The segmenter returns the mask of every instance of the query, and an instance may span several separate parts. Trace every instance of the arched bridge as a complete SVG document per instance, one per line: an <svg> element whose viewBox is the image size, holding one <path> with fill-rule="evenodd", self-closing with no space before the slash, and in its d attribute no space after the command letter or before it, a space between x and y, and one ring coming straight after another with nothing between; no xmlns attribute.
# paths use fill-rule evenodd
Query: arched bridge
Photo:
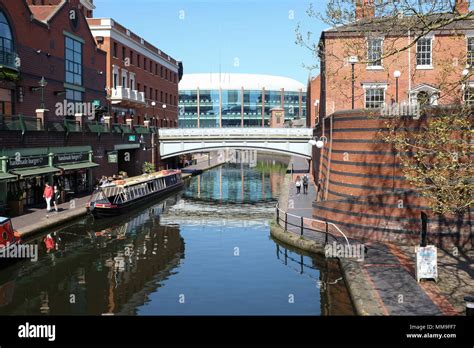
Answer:
<svg viewBox="0 0 474 348"><path fill-rule="evenodd" d="M189 153L205 152L229 149L252 150L271 152L298 156L310 159L312 154L312 147L308 142L313 136L313 129L307 128L191 128L183 128L179 129L159 129L160 156L164 159Z"/></svg>

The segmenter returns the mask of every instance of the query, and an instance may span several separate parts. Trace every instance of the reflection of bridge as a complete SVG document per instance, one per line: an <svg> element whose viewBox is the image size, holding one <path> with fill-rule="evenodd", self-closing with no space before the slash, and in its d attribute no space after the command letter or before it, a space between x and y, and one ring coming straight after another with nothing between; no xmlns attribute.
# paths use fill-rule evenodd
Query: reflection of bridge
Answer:
<svg viewBox="0 0 474 348"><path fill-rule="evenodd" d="M294 155L310 159L312 151L311 146L308 142L313 136L313 130L308 128L198 128L194 129L159 129L160 154L163 159L190 153L205 152L226 149L254 150Z"/></svg>

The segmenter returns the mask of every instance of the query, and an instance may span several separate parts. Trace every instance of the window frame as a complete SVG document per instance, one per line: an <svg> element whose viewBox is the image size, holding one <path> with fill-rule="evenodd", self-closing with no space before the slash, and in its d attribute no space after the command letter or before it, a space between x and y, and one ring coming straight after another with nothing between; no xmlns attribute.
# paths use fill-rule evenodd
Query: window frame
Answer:
<svg viewBox="0 0 474 348"><path fill-rule="evenodd" d="M66 83L77 86L84 86L84 43L73 38L65 34L64 39L64 70L65 74L64 78ZM68 51L71 51L72 53L73 60L67 59ZM68 39L72 41L73 45L72 49L68 47L67 43ZM80 63L75 61L75 54L80 54ZM81 51L79 52L76 51L76 43L80 45ZM68 74L72 74L73 78L73 81L68 81ZM80 76L80 84L76 83L76 76ZM78 65L80 68L80 73L76 73L75 69ZM74 67L73 71L69 70L69 66L71 63Z"/></svg>
<svg viewBox="0 0 474 348"><path fill-rule="evenodd" d="M380 108L383 108L386 103L386 93L388 85L389 84L383 83L374 83L372 84L363 84L364 94L364 108L367 109L372 110ZM377 107L367 107L368 103L367 99L368 95L368 91L372 91L375 90L382 90L383 92L383 100L381 101L381 105ZM370 102L374 103L374 100Z"/></svg>
<svg viewBox="0 0 474 348"><path fill-rule="evenodd" d="M382 37L368 37L366 41L367 41L366 46L366 55L367 61L366 68L369 70L379 70L383 69L383 60L382 58L383 54L384 42L384 38ZM370 42L375 40L380 41L380 56L378 60L376 61L380 61L380 64L375 64L375 62L370 63L370 46L371 48Z"/></svg>
<svg viewBox="0 0 474 348"><path fill-rule="evenodd" d="M434 36L424 36L417 41L416 46L416 53L415 57L416 61L416 69L419 70L433 69L433 58L434 60L433 52ZM419 45L421 40L429 40L430 44L430 49L429 53L430 57L430 64L417 64L419 63L419 54L426 54L426 52L419 52Z"/></svg>

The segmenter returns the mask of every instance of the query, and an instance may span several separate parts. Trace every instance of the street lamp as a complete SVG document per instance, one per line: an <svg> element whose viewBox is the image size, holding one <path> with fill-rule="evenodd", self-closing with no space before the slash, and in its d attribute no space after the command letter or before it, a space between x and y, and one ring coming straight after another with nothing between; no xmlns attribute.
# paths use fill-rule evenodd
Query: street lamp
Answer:
<svg viewBox="0 0 474 348"><path fill-rule="evenodd" d="M38 83L40 87L39 88L41 91L40 108L41 109L45 109L44 94L44 90L48 83L47 82L44 77L43 75L41 79Z"/></svg>
<svg viewBox="0 0 474 348"><path fill-rule="evenodd" d="M398 106L399 100L399 79L401 75L401 72L397 70L395 71L394 72L394 76L396 80L396 102Z"/></svg>
<svg viewBox="0 0 474 348"><path fill-rule="evenodd" d="M167 106L168 105L164 104L162 106L164 113L163 120L166 120L166 110Z"/></svg>
<svg viewBox="0 0 474 348"><path fill-rule="evenodd" d="M355 64L358 63L358 57L356 56L353 56L349 57L349 63L351 64L352 68L352 108L354 111L355 107Z"/></svg>
<svg viewBox="0 0 474 348"><path fill-rule="evenodd" d="M153 101L152 100L151 105L153 109L153 118L152 116L153 122L154 127L155 125L155 111L156 103L157 102Z"/></svg>
<svg viewBox="0 0 474 348"><path fill-rule="evenodd" d="M321 136L317 141L316 138L311 139L308 143L313 146L315 146L320 149L322 149L327 142L328 141L327 137L323 136Z"/></svg>
<svg viewBox="0 0 474 348"><path fill-rule="evenodd" d="M320 102L317 98L317 100L315 100L314 104L316 113L315 118L315 126L319 124L319 106Z"/></svg>

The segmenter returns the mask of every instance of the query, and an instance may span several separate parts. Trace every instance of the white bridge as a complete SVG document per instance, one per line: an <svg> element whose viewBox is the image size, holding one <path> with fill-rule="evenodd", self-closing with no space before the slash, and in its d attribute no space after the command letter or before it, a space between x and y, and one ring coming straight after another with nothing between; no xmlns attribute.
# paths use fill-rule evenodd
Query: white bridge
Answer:
<svg viewBox="0 0 474 348"><path fill-rule="evenodd" d="M159 129L160 156L164 159L185 154L231 149L249 150L253 150L285 154L298 156L310 159L312 154L312 146L307 142L313 138L313 129L307 128L265 128L197 128L163 129Z"/></svg>

